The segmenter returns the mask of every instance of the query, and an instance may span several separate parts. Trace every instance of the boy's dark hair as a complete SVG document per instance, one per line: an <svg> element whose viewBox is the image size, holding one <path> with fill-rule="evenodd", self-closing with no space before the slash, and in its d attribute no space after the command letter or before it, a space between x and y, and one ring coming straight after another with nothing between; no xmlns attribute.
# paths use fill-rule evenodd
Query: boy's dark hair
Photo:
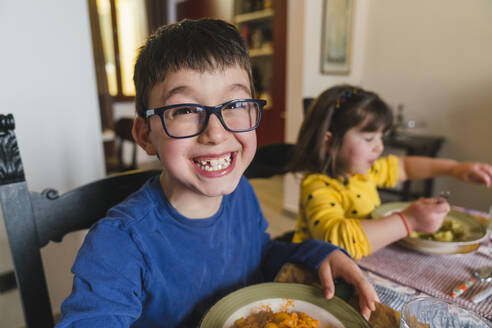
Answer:
<svg viewBox="0 0 492 328"><path fill-rule="evenodd" d="M296 146L294 152L293 159L289 165L288 169L293 172L321 173L336 178L343 173L337 163L337 158L346 132L351 128L362 125L362 131L372 132L382 129L384 133L390 129L393 121L393 114L391 108L375 93L349 85L339 85L326 90L315 99L309 107L299 132ZM329 152L326 151L325 142L326 131L330 131L332 135ZM346 97L347 93L351 97ZM337 108L337 100L339 105Z"/></svg>
<svg viewBox="0 0 492 328"><path fill-rule="evenodd" d="M251 72L251 65L247 47L234 25L221 20L205 18L196 20L190 20L186 19L174 24L162 26L153 33L139 51L134 70L134 81L136 92L136 112L141 117L145 117L145 110L147 109L150 92L155 85L164 80L169 73L178 71L182 69L190 69L202 72L209 70L224 69L231 66L238 65L248 72L252 94L254 98L254 90Z"/></svg>

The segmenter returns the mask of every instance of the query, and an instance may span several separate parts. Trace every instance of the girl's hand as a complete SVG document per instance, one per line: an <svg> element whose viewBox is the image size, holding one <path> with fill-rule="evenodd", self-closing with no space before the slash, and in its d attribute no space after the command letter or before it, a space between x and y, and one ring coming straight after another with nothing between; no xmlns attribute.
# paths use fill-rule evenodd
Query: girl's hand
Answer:
<svg viewBox="0 0 492 328"><path fill-rule="evenodd" d="M422 198L410 204L406 209L402 211L403 216L405 217L411 231L415 231L429 233L433 233L439 229L445 217L450 210L450 206L447 202L443 202L442 199L436 198Z"/></svg>
<svg viewBox="0 0 492 328"><path fill-rule="evenodd" d="M329 299L333 297L335 290L333 278L343 278L345 282L354 285L356 291L359 296L359 303L362 316L368 320L370 316L371 312L375 310L375 302L379 302L379 299L373 287L365 277L357 264L344 253L339 250L334 250L321 264L318 273L325 293L325 297Z"/></svg>
<svg viewBox="0 0 492 328"><path fill-rule="evenodd" d="M465 163L459 163L454 166L451 170L450 175L465 182L483 184L489 188L492 184L492 166L488 164L484 163L470 162Z"/></svg>

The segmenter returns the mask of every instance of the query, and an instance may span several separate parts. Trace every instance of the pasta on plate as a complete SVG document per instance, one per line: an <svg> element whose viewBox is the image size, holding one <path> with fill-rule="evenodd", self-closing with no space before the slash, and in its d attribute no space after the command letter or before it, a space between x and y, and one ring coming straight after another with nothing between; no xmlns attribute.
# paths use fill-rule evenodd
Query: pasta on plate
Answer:
<svg viewBox="0 0 492 328"><path fill-rule="evenodd" d="M264 310L252 314L246 317L242 317L235 321L233 328L319 328L319 321L314 319L306 313L293 311L291 312L284 311L274 312L268 310Z"/></svg>

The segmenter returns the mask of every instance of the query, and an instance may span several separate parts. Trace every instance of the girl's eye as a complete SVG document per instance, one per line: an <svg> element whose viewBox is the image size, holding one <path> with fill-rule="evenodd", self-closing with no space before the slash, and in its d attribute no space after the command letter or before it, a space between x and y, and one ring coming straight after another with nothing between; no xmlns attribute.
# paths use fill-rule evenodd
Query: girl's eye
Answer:
<svg viewBox="0 0 492 328"><path fill-rule="evenodd" d="M372 133L368 134L370 133L363 135L364 140L367 142L371 142L381 139L382 141L383 135L379 133L376 134Z"/></svg>

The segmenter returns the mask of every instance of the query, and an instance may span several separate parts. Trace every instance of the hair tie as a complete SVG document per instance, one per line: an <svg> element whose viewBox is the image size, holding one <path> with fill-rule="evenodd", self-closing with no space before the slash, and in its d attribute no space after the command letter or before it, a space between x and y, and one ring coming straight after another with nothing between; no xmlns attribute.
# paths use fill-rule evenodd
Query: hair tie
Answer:
<svg viewBox="0 0 492 328"><path fill-rule="evenodd" d="M411 232L410 228L409 227L408 223L406 219L401 212L394 212L400 217L402 221L404 226L407 233L407 236L410 236Z"/></svg>
<svg viewBox="0 0 492 328"><path fill-rule="evenodd" d="M345 103L345 101L349 99L355 94L357 94L357 88L353 88L349 91L345 91L336 101L335 108L340 108L341 106L341 104Z"/></svg>

